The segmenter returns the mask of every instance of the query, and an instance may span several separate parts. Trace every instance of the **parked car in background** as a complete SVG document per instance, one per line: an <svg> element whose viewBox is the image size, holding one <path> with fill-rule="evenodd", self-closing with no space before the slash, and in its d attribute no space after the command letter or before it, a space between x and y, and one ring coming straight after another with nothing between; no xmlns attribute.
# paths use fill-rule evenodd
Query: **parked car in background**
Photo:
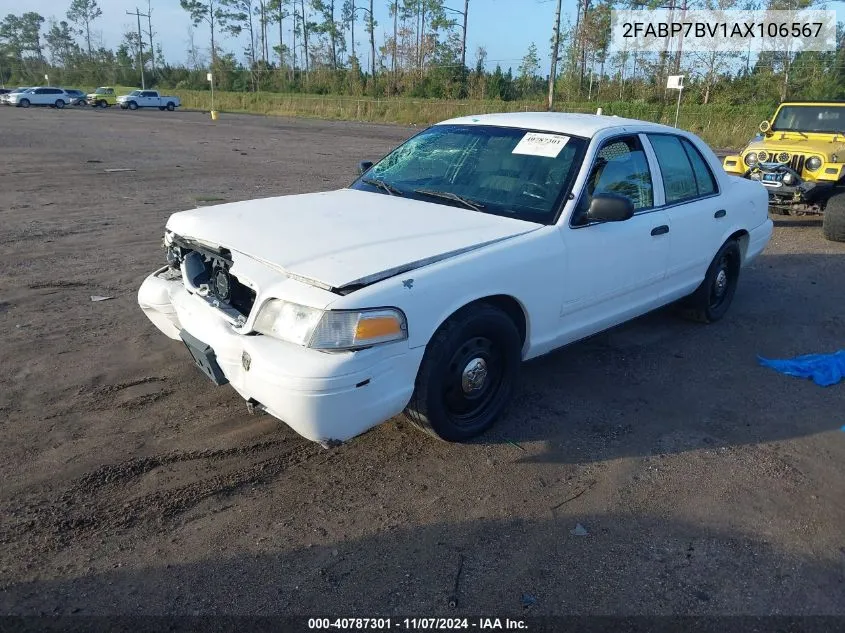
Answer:
<svg viewBox="0 0 845 633"><path fill-rule="evenodd" d="M2 88L0 88L0 95L2 95L10 93L12 89Z"/></svg>
<svg viewBox="0 0 845 633"><path fill-rule="evenodd" d="M85 92L81 90L75 89L65 89L65 91L71 99L70 105L76 106L85 104L87 100L87 96Z"/></svg>
<svg viewBox="0 0 845 633"><path fill-rule="evenodd" d="M9 94L9 104L19 107L27 108L31 106L48 106L62 109L71 102L71 98L62 88L46 87L35 87L22 92Z"/></svg>
<svg viewBox="0 0 845 633"><path fill-rule="evenodd" d="M817 102L804 102L793 101L780 104L770 122L764 120L760 125L760 135L754 139L738 154L725 157L723 163L726 173L761 183L767 190L771 212L782 215L822 215L823 234L827 240L845 242L845 101Z"/></svg>
<svg viewBox="0 0 845 633"><path fill-rule="evenodd" d="M181 105L180 99L175 96L161 96L158 91L144 90L135 90L127 95L119 96L117 102L121 109L155 108L172 111Z"/></svg>
<svg viewBox="0 0 845 633"><path fill-rule="evenodd" d="M31 89L30 87L19 87L9 91L9 92L0 96L0 103L6 105L10 105L12 95L19 93L24 92Z"/></svg>
<svg viewBox="0 0 845 633"><path fill-rule="evenodd" d="M212 382L232 385L251 409L267 411L307 438L329 446L353 437L403 411L415 425L444 440L464 441L486 431L502 414L516 390L521 363L674 302L684 316L706 323L722 320L731 305L743 268L761 253L773 234L765 190L759 183L727 176L714 152L696 135L676 128L618 117L543 112L467 116L435 124L408 140L375 164L363 162L360 176L347 189L251 200L174 213L163 232L166 264L147 277L137 293L141 309L163 333L177 341Z"/></svg>
<svg viewBox="0 0 845 633"><path fill-rule="evenodd" d="M96 107L105 108L116 104L117 95L115 89L109 86L97 87L94 92L87 95L87 103L92 106Z"/></svg>

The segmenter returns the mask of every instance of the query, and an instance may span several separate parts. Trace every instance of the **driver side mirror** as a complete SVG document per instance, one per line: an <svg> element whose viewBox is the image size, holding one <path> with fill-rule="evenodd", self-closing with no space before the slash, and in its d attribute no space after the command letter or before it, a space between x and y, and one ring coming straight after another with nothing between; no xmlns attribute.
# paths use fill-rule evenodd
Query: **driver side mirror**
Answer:
<svg viewBox="0 0 845 633"><path fill-rule="evenodd" d="M766 120L762 121L759 126L760 131L764 134L770 130L771 126L770 122Z"/></svg>
<svg viewBox="0 0 845 633"><path fill-rule="evenodd" d="M372 167L374 163L371 161L364 160L359 162L358 168L359 170L359 175L362 175Z"/></svg>
<svg viewBox="0 0 845 633"><path fill-rule="evenodd" d="M589 208L583 219L588 222L615 222L629 220L634 214L634 206L630 199L624 196L602 193L593 197Z"/></svg>

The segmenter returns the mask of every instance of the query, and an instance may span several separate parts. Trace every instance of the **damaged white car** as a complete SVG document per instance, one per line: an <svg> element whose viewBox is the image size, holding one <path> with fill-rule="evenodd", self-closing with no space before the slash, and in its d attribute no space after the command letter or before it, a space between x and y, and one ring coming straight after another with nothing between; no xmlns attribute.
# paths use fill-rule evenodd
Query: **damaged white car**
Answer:
<svg viewBox="0 0 845 633"><path fill-rule="evenodd" d="M404 411L418 427L446 440L462 442L485 431L499 418L515 391L521 363L675 301L686 314L706 323L721 319L732 301L742 267L759 255L773 234L766 191L759 183L728 177L714 153L695 135L673 128L615 117L550 113L520 113L458 118L432 126L408 140L376 164L362 163L362 174L350 187L335 191L260 199L179 212L169 218L164 239L167 264L145 279L137 297L142 310L163 333L185 345L199 367L218 385L229 383L253 409L269 412L308 439L330 446L353 437Z"/></svg>

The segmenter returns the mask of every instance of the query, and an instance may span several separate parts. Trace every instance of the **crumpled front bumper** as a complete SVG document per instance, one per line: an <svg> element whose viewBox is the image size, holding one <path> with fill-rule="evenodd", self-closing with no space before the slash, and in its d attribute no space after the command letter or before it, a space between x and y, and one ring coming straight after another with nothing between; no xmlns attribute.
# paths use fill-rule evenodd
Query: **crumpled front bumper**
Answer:
<svg viewBox="0 0 845 633"><path fill-rule="evenodd" d="M219 366L232 387L247 401L260 404L268 413L281 420L307 439L327 444L347 440L400 413L410 400L424 348L411 349L405 341L353 352L328 353L314 350L263 335L247 335L237 332L225 318L203 300L187 291L178 275L171 275L167 266L148 276L139 289L138 300L140 307L157 328L172 339L179 340L183 329L213 349ZM186 361L191 356L185 351Z"/></svg>

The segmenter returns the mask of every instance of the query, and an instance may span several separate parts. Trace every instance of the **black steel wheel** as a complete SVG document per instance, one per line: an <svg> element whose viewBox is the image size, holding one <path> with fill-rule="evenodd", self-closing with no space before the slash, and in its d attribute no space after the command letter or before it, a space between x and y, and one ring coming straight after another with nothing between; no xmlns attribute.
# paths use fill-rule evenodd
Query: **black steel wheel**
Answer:
<svg viewBox="0 0 845 633"><path fill-rule="evenodd" d="M695 292L681 302L682 314L692 320L705 323L711 323L719 320L724 317L732 302L737 287L742 261L741 249L735 240L729 240L719 250L710 265L703 281Z"/></svg>
<svg viewBox="0 0 845 633"><path fill-rule="evenodd" d="M432 435L448 441L464 441L477 436L489 429L502 414L509 403L517 383L521 361L522 340L514 322L506 313L492 305L480 303L471 305L459 311L444 323L429 343L418 373L414 393L405 413L413 424Z"/></svg>

